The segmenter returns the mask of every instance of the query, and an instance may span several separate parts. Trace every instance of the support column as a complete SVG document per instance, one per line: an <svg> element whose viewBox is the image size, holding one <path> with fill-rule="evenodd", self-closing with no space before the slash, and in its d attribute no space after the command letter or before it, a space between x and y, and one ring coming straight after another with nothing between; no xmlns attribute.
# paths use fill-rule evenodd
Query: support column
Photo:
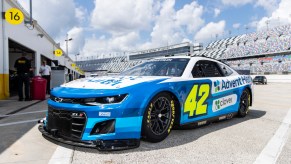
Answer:
<svg viewBox="0 0 291 164"><path fill-rule="evenodd" d="M39 52L35 52L35 63L36 61L35 65L36 69L35 67L35 75L39 75L40 77L39 69L40 71L41 61L41 54Z"/></svg>
<svg viewBox="0 0 291 164"><path fill-rule="evenodd" d="M9 58L8 39L7 37L5 28L6 24L5 20L1 18L0 29L0 69L0 99L5 99L9 98L10 94L9 93ZM0 11L1 13L4 12L4 2L2 1L0 1Z"/></svg>

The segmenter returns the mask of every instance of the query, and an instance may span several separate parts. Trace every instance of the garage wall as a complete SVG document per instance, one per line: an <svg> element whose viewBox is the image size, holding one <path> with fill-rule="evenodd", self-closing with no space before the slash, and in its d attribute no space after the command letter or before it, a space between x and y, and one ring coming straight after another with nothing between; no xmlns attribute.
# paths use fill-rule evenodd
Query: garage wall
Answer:
<svg viewBox="0 0 291 164"><path fill-rule="evenodd" d="M36 23L33 30L28 29L23 22L22 24L18 25L14 25L8 24L3 18L0 21L0 99L5 99L9 97L9 69L14 70L14 61L18 58L19 54L9 54L8 49L8 38L34 51L35 53L35 65L36 67L34 72L37 76L41 63L40 59L41 54L50 59L51 60L58 60L60 65L65 65L68 69L75 70L71 66L72 61L70 58L62 56L57 58L52 52L57 48L56 42ZM0 11L1 13L11 8L17 8L23 11L27 18L28 20L28 15L24 12L19 5L12 0L0 0ZM37 34L43 34L43 37L41 37Z"/></svg>

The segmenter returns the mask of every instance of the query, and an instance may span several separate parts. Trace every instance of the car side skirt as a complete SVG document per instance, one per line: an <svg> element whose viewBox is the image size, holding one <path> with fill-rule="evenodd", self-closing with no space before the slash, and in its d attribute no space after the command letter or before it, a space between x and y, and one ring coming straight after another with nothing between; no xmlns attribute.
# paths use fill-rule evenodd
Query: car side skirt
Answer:
<svg viewBox="0 0 291 164"><path fill-rule="evenodd" d="M207 125L214 122L226 120L231 119L237 115L237 112L231 112L233 113L229 113L227 114L221 115L214 117L209 118L197 121L183 124L180 124L180 127L183 128L194 128L202 126Z"/></svg>

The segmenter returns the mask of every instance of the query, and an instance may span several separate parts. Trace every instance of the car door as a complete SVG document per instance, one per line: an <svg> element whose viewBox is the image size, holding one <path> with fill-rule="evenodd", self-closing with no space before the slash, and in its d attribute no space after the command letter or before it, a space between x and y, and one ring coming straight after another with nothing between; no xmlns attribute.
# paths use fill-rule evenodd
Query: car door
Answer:
<svg viewBox="0 0 291 164"><path fill-rule="evenodd" d="M184 104L183 116L181 122L183 124L194 122L211 118L216 117L220 115L226 114L231 112L228 107L236 103L237 99L237 95L235 94L233 90L226 89L222 91L222 87L222 82L226 83L226 73L232 74L231 69L227 71L225 66L225 70L222 69L218 62L213 61L209 60L198 60L195 64L191 72L194 80L193 82L191 91L189 92ZM229 80L230 80L235 77L230 77Z"/></svg>

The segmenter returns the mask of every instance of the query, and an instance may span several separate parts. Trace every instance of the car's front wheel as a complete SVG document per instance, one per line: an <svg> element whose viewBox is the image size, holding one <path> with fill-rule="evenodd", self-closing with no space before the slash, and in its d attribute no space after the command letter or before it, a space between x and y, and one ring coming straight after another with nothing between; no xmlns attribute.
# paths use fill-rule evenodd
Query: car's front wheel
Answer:
<svg viewBox="0 0 291 164"><path fill-rule="evenodd" d="M142 126L142 135L145 140L152 142L159 142L163 140L168 136L172 129L174 124L175 116L175 104L173 99L169 94L165 93L159 93L151 100L147 106L146 110L144 114Z"/></svg>
<svg viewBox="0 0 291 164"><path fill-rule="evenodd" d="M246 88L242 93L240 99L239 107L238 112L238 116L241 117L245 117L247 114L249 110L250 102L250 93Z"/></svg>

